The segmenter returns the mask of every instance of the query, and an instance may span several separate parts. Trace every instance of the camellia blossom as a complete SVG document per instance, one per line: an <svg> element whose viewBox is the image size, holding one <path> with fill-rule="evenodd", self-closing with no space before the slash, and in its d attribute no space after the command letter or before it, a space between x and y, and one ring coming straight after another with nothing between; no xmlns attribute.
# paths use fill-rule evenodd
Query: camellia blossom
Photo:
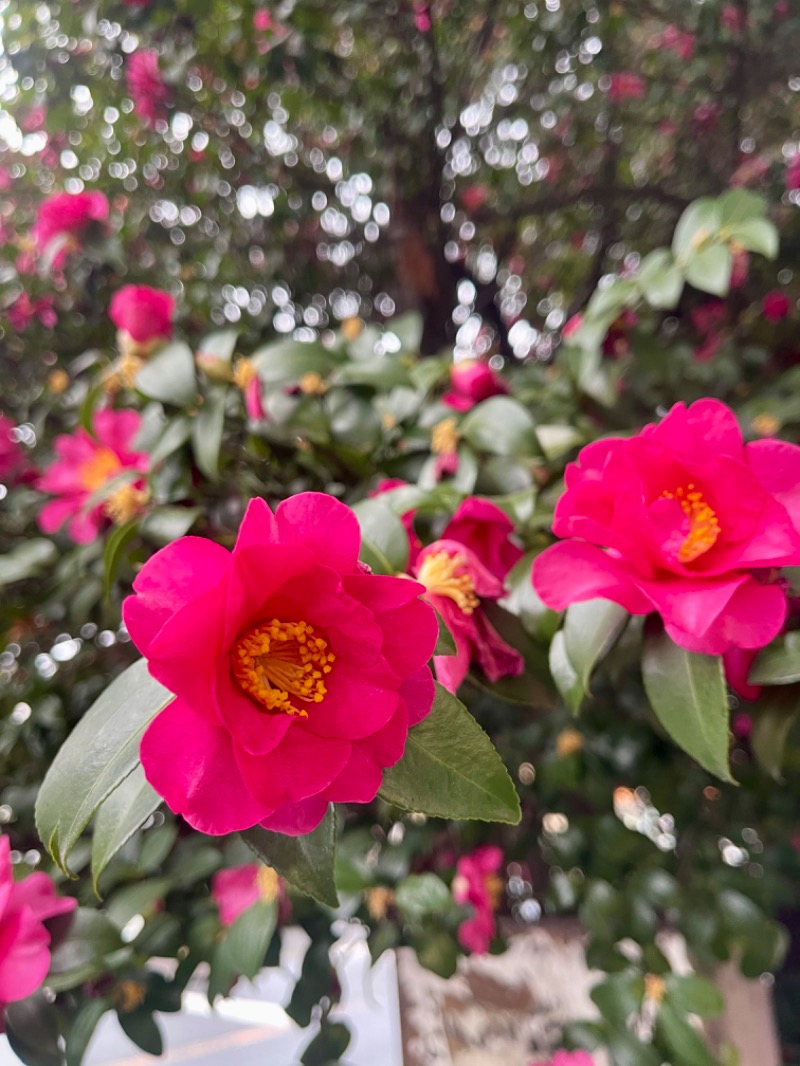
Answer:
<svg viewBox="0 0 800 1066"><path fill-rule="evenodd" d="M132 517L147 498L146 484L143 478L136 476L122 483L104 499L91 503L92 497L108 483L126 472L145 473L149 466L149 455L133 450L132 443L141 426L141 417L136 411L105 408L94 412L92 436L81 427L72 434L57 436L54 446L57 458L36 482L38 490L58 497L44 506L39 515L39 526L46 534L54 533L66 523L69 536L78 544L91 543L108 517L123 522Z"/></svg>
<svg viewBox="0 0 800 1066"><path fill-rule="evenodd" d="M79 237L92 223L106 221L109 213L109 202L101 191L84 191L76 193L57 193L49 197L40 205L36 221L31 232L38 254L51 253L54 242L59 241L61 245L52 256L52 267L57 270L62 268L70 253L80 247Z"/></svg>
<svg viewBox="0 0 800 1066"><path fill-rule="evenodd" d="M37 990L46 978L50 965L50 933L43 923L48 919L71 912L77 905L77 900L68 897L58 898L51 878L43 872L35 872L20 881L14 881L10 853L10 844L8 836L0 836L0 1022L4 1005L24 999Z"/></svg>
<svg viewBox="0 0 800 1066"><path fill-rule="evenodd" d="M238 867L219 870L212 878L211 887L211 894L219 909L220 919L223 926L230 926L245 911L258 902L272 903L278 899L281 894L281 885L279 876L272 867L259 863L250 863Z"/></svg>
<svg viewBox="0 0 800 1066"><path fill-rule="evenodd" d="M420 597L424 586L404 578L373 575L359 562L360 530L354 512L333 498L321 493L302 493L283 502L273 514L261 498L250 501L233 552L200 537L183 537L159 551L141 569L122 611L131 639L148 660L149 671L177 697L151 722L141 742L140 757L147 779L172 809L203 833L222 834L260 825L292 836L309 832L323 819L329 802L370 802L377 793L384 770L402 757L409 728L428 716L435 690L428 662L439 635L435 613Z"/></svg>
<svg viewBox="0 0 800 1066"><path fill-rule="evenodd" d="M503 863L503 852L498 846L484 845L458 860L452 887L453 898L457 904L469 904L474 909L474 914L459 926L457 936L463 947L475 954L486 954L496 933L495 913L502 899L503 883L498 873Z"/></svg>
<svg viewBox="0 0 800 1066"><path fill-rule="evenodd" d="M566 540L545 550L533 563L533 585L545 604L557 610L593 598L611 599L633 614L660 613L671 639L689 651L720 655L732 647L759 648L779 634L787 613L786 595L777 577L777 567L800 565L800 446L766 438L745 445L733 411L717 400L703 399L689 406L678 403L660 423L651 425L631 439L604 439L586 447L566 470L566 491L556 507L553 532Z"/></svg>
<svg viewBox="0 0 800 1066"><path fill-rule="evenodd" d="M502 582L510 570L523 556L523 550L511 538L514 532L514 524L506 513L488 499L477 497L468 497L459 506L452 518L443 531L442 538L463 544L475 554L486 569Z"/></svg>
<svg viewBox="0 0 800 1066"><path fill-rule="evenodd" d="M450 371L450 380L451 390L443 396L442 401L451 408L458 411L468 411L481 401L493 396L508 393L508 387L503 378L485 362L470 359L454 363Z"/></svg>
<svg viewBox="0 0 800 1066"><path fill-rule="evenodd" d="M172 95L159 70L158 53L155 49L145 48L133 52L128 58L126 64L126 80L128 92L134 105L134 111L149 126L154 126L157 121L165 117L167 106Z"/></svg>
<svg viewBox="0 0 800 1066"><path fill-rule="evenodd" d="M762 313L769 322L775 323L785 318L789 313L791 306L791 302L784 292L773 290L766 294L762 300Z"/></svg>
<svg viewBox="0 0 800 1066"><path fill-rule="evenodd" d="M785 174L785 188L790 192L800 189L800 152L792 157L787 166Z"/></svg>
<svg viewBox="0 0 800 1066"><path fill-rule="evenodd" d="M0 483L6 483L12 479L26 463L26 456L21 446L13 435L14 424L0 413Z"/></svg>
<svg viewBox="0 0 800 1066"><path fill-rule="evenodd" d="M619 72L611 75L608 91L609 98L616 104L628 99L639 99L644 97L646 93L646 86L642 77L632 72Z"/></svg>
<svg viewBox="0 0 800 1066"><path fill-rule="evenodd" d="M113 295L109 308L109 317L118 330L118 343L121 350L125 353L143 356L150 354L164 340L171 337L175 310L175 300L168 292L147 286L127 285Z"/></svg>
<svg viewBox="0 0 800 1066"><path fill-rule="evenodd" d="M554 1053L553 1057L546 1062L541 1061L529 1063L529 1066L595 1066L595 1060L587 1051L583 1050L568 1051L563 1049L559 1049Z"/></svg>
<svg viewBox="0 0 800 1066"><path fill-rule="evenodd" d="M467 674L471 660L476 661L489 679L494 682L505 676L522 674L525 662L518 652L504 641L491 624L481 607L481 599L497 601L504 593L503 583L485 567L476 554L467 546L454 540L438 540L424 548L416 560L415 577L425 588L427 600L441 615L455 642L456 654L452 656L435 656L434 661L437 677L444 687L455 693Z"/></svg>

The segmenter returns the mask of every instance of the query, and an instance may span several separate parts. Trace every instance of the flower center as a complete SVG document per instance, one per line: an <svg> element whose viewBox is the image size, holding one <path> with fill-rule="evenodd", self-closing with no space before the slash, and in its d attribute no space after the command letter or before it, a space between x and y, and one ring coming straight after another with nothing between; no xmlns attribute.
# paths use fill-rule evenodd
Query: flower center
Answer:
<svg viewBox="0 0 800 1066"><path fill-rule="evenodd" d="M466 565L462 554L451 554L443 550L426 555L418 571L417 578L426 588L429 593L451 598L464 614L471 615L479 605L479 599L475 593L473 580L467 572L457 572Z"/></svg>
<svg viewBox="0 0 800 1066"><path fill-rule="evenodd" d="M451 455L456 453L459 440L456 418L446 418L433 426L431 440L431 449L434 454L441 455Z"/></svg>
<svg viewBox="0 0 800 1066"><path fill-rule="evenodd" d="M278 898L279 892L279 876L273 868L265 865L260 865L255 879L260 899L266 903L272 903Z"/></svg>
<svg viewBox="0 0 800 1066"><path fill-rule="evenodd" d="M689 530L677 553L678 560L682 563L689 563L706 552L714 545L720 533L720 526L715 512L707 502L701 493L691 482L686 488L680 487L674 492L664 491L661 496L662 499L676 499L689 521Z"/></svg>
<svg viewBox="0 0 800 1066"><path fill-rule="evenodd" d="M79 480L82 488L89 492L94 492L117 474L122 469L122 465L118 457L110 448L101 446L97 448L93 455L82 464L79 471Z"/></svg>
<svg viewBox="0 0 800 1066"><path fill-rule="evenodd" d="M294 716L308 717L307 711L295 706L291 697L309 703L321 703L327 692L323 677L331 672L334 654L328 651L328 643L316 634L312 626L305 621L285 622L273 619L248 631L235 644L231 653L232 673L241 689L265 709Z"/></svg>
<svg viewBox="0 0 800 1066"><path fill-rule="evenodd" d="M131 484L123 485L104 502L103 512L114 524L119 525L125 524L141 513L145 505L149 502L150 494L147 489L140 489Z"/></svg>

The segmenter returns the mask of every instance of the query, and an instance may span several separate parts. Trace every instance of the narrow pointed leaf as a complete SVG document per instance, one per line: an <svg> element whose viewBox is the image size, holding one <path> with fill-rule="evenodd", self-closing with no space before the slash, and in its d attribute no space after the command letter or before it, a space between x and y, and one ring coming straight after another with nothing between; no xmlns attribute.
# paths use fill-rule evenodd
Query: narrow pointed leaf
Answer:
<svg viewBox="0 0 800 1066"><path fill-rule="evenodd" d="M593 668L605 657L621 634L629 616L623 607L604 599L596 599L571 605L567 611L564 626L564 650L578 677L583 695L589 695L589 682Z"/></svg>
<svg viewBox="0 0 800 1066"><path fill-rule="evenodd" d="M92 836L92 874L95 891L98 891L98 879L109 862L158 807L162 800L145 779L143 769L139 763L102 804L97 813Z"/></svg>

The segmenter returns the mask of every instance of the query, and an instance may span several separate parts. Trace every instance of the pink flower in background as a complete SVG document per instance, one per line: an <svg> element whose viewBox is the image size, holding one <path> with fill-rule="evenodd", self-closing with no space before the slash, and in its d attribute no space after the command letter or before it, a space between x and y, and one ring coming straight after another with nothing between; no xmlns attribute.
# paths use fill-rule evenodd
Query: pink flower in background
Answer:
<svg viewBox="0 0 800 1066"><path fill-rule="evenodd" d="M417 509L413 508L400 515L401 520L408 536L409 544L409 559L408 566L409 570L413 567L419 554L422 549L423 545L416 531L414 521ZM368 495L371 499L377 497L396 488L408 486L408 482L398 478L389 478L381 481Z"/></svg>
<svg viewBox="0 0 800 1066"><path fill-rule="evenodd" d="M575 313L565 324L562 329L562 338L567 341L578 332L583 323L583 315L580 313Z"/></svg>
<svg viewBox="0 0 800 1066"><path fill-rule="evenodd" d="M788 314L792 305L786 294L780 291L771 291L764 296L762 300L762 313L767 320L773 323L783 320Z"/></svg>
<svg viewBox="0 0 800 1066"><path fill-rule="evenodd" d="M734 187L744 187L758 183L768 174L772 164L770 158L764 154L757 156L746 156L729 179L729 186Z"/></svg>
<svg viewBox="0 0 800 1066"><path fill-rule="evenodd" d="M133 441L141 426L141 417L136 411L105 408L94 412L92 436L81 427L72 434L58 436L53 444L57 457L36 482L36 488L56 497L42 508L38 521L43 532L51 535L66 523L69 536L78 544L93 542L115 506L125 505L133 494L143 494L145 481L137 476L123 483L106 498L90 504L91 497L109 482L128 471L140 474L149 470L149 455L133 450Z"/></svg>
<svg viewBox="0 0 800 1066"><path fill-rule="evenodd" d="M566 491L556 507L553 532L565 540L545 550L533 563L533 586L547 605L560 611L572 603L600 597L614 601L633 614L659 612L673 641L690 651L720 655L733 646L753 649L769 643L781 630L787 613L786 594L776 578L777 567L800 565L800 447L771 439L744 444L734 413L717 400L705 399L690 405L676 404L665 418L630 439L604 439L585 447L566 471Z"/></svg>
<svg viewBox="0 0 800 1066"><path fill-rule="evenodd" d="M450 691L455 693L468 672L471 661L476 661L490 681L496 681L505 676L522 674L524 667L522 656L502 639L489 621L481 607L481 600L498 600L504 593L503 583L489 571L469 547L454 540L438 540L424 548L417 557L414 576L426 588L426 599L439 612L453 637L456 647L456 656L434 656L434 663L438 680Z"/></svg>
<svg viewBox="0 0 800 1066"><path fill-rule="evenodd" d="M20 881L14 881L10 856L10 845L8 837L0 835L0 1017L4 1005L27 998L39 988L46 978L50 965L50 933L43 923L47 920L73 911L77 905L75 898L58 898L52 880L44 872L35 872Z"/></svg>
<svg viewBox="0 0 800 1066"><path fill-rule="evenodd" d="M717 126L720 115L720 109L718 105L714 103L709 102L698 105L693 112L693 120L699 132L712 132Z"/></svg>
<svg viewBox="0 0 800 1066"><path fill-rule="evenodd" d="M267 413L264 407L262 391L263 386L260 378L256 374L246 386L244 391L245 407L248 418L257 421L264 421L267 417Z"/></svg>
<svg viewBox="0 0 800 1066"><path fill-rule="evenodd" d="M632 72L620 72L611 75L608 95L612 102L619 103L628 99L642 99L646 93L646 85L642 77Z"/></svg>
<svg viewBox="0 0 800 1066"><path fill-rule="evenodd" d="M529 1063L529 1066L595 1066L595 1061L591 1055L584 1050L569 1051L561 1049L555 1052L552 1058L545 1062L541 1061Z"/></svg>
<svg viewBox="0 0 800 1066"><path fill-rule="evenodd" d="M733 253L731 275L729 284L732 291L739 290L745 283L749 275L750 259L749 253L744 250L738 250Z"/></svg>
<svg viewBox="0 0 800 1066"><path fill-rule="evenodd" d="M731 647L724 653L723 660L725 675L728 684L735 693L745 700L753 700L758 699L761 693L761 686L751 685L748 680L749 673L760 648L751 649L736 647Z"/></svg>
<svg viewBox="0 0 800 1066"><path fill-rule="evenodd" d="M154 126L157 121L165 117L167 106L171 98L171 92L164 82L159 68L158 53L155 49L146 48L135 51L128 57L126 65L126 76L128 92L134 104L134 112L141 117L147 125Z"/></svg>
<svg viewBox="0 0 800 1066"><path fill-rule="evenodd" d="M496 933L495 914L501 899L504 884L498 874L503 864L503 852L498 846L484 845L458 860L452 887L453 899L460 905L471 905L474 915L459 925L458 939L462 946L474 954L486 954Z"/></svg>
<svg viewBox="0 0 800 1066"><path fill-rule="evenodd" d="M477 497L469 497L462 502L442 533L442 539L456 541L464 545L474 553L486 569L502 582L510 570L523 556L523 550L511 538L514 532L514 524L505 512L489 500Z"/></svg>
<svg viewBox="0 0 800 1066"><path fill-rule="evenodd" d="M32 228L31 235L35 242L37 251L40 256L46 253L57 240L62 244L52 257L52 269L60 269L66 261L70 252L80 247L80 236L92 223L106 221L109 213L109 204L105 195L98 191L71 193L64 192L53 194L40 205L36 222Z"/></svg>
<svg viewBox="0 0 800 1066"><path fill-rule="evenodd" d="M241 914L258 902L271 903L284 897L283 883L273 869L261 863L250 863L238 867L219 870L211 879L211 894L219 909L221 924L226 927L232 925Z"/></svg>
<svg viewBox="0 0 800 1066"><path fill-rule="evenodd" d="M509 391L508 386L502 377L486 363L478 360L464 360L453 364L450 371L450 380L451 390L443 396L443 402L452 409L463 412L469 410L481 401L496 395L505 394Z"/></svg>
<svg viewBox="0 0 800 1066"><path fill-rule="evenodd" d="M682 31L674 25L668 25L663 32L659 40L659 45L674 52L681 60L688 61L693 57L695 46L695 37L693 33Z"/></svg>
<svg viewBox="0 0 800 1066"><path fill-rule="evenodd" d="M800 189L800 153L792 158L787 166L785 174L785 184L787 191L795 191Z"/></svg>
<svg viewBox="0 0 800 1066"><path fill-rule="evenodd" d="M57 315L54 308L54 299L50 297L42 297L34 301L27 292L23 292L7 309L6 313L10 324L16 332L24 332L33 320L37 319L46 329L53 329L57 323Z"/></svg>
<svg viewBox="0 0 800 1066"><path fill-rule="evenodd" d="M490 195L490 190L486 185L480 184L474 184L465 187L461 195L462 202L465 208L471 212L477 211L486 202Z"/></svg>
<svg viewBox="0 0 800 1066"><path fill-rule="evenodd" d="M0 413L0 483L7 483L14 478L19 471L26 463L26 456L21 446L13 437L14 423Z"/></svg>
<svg viewBox="0 0 800 1066"><path fill-rule="evenodd" d="M170 294L162 290L144 286L128 285L116 292L112 298L109 309L109 316L118 330L126 334L138 345L146 345L171 337L175 308L175 300Z"/></svg>
<svg viewBox="0 0 800 1066"><path fill-rule="evenodd" d="M421 598L422 586L407 579L367 574L359 563L360 531L354 512L332 497L304 492L281 503L274 515L261 498L250 501L233 552L198 537L182 537L155 554L142 568L123 607L123 618L135 644L148 660L149 672L177 696L152 722L142 738L140 753L146 777L173 810L202 832L224 834L257 825L292 835L308 833L322 820L330 802L370 802L377 793L384 769L401 759L409 728L428 715L435 691L428 663L439 634L435 614Z"/></svg>
<svg viewBox="0 0 800 1066"><path fill-rule="evenodd" d="M731 32L738 33L745 29L748 24L748 15L733 4L728 4L723 6L720 17L720 23L722 27L731 31Z"/></svg>
<svg viewBox="0 0 800 1066"><path fill-rule="evenodd" d="M260 32L264 32L269 31L272 27L272 17L270 11L266 8L259 8L254 12L253 19L253 25L256 30Z"/></svg>
<svg viewBox="0 0 800 1066"><path fill-rule="evenodd" d="M417 0L414 4L414 20L416 29L420 32L425 33L429 32L432 27L430 4L421 0Z"/></svg>

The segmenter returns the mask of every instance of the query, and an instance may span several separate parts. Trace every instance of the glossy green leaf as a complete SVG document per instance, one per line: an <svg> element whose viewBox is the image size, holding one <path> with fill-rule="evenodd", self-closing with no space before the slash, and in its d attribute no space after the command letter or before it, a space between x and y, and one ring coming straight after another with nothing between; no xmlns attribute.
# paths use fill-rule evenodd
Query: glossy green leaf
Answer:
<svg viewBox="0 0 800 1066"><path fill-rule="evenodd" d="M734 241L746 250L760 254L769 259L773 259L777 257L779 249L779 232L772 222L767 219L753 219L737 224L731 228L731 235Z"/></svg>
<svg viewBox="0 0 800 1066"><path fill-rule="evenodd" d="M197 393L197 386L193 353L185 342L175 342L168 345L146 362L138 372L135 380L136 388L148 398L181 407L185 407L193 401Z"/></svg>
<svg viewBox="0 0 800 1066"><path fill-rule="evenodd" d="M261 860L274 868L296 889L327 906L338 907L338 901L334 876L336 841L336 816L332 805L321 824L310 834L294 837L266 830L259 826L243 831L241 835L250 848Z"/></svg>
<svg viewBox="0 0 800 1066"><path fill-rule="evenodd" d="M26 1066L62 1066L63 1059L59 1044L59 1029L57 1012L54 1004L48 1001L40 989L27 998L5 1005L4 1012L4 1029L10 1048Z"/></svg>
<svg viewBox="0 0 800 1066"><path fill-rule="evenodd" d="M647 302L656 309L670 309L676 307L680 299L684 285L684 277L674 260L672 253L667 249L658 249L645 257L641 264L637 281Z"/></svg>
<svg viewBox="0 0 800 1066"><path fill-rule="evenodd" d="M698 1031L690 1024L685 1016L670 1003L665 1002L660 1005L657 1017L657 1032L671 1053L671 1060L675 1066L718 1066L717 1061L710 1053Z"/></svg>
<svg viewBox="0 0 800 1066"><path fill-rule="evenodd" d="M193 421L191 439L195 461L203 474L213 481L218 478L219 456L224 426L226 391L225 386L213 386L208 389L203 403Z"/></svg>
<svg viewBox="0 0 800 1066"><path fill-rule="evenodd" d="M158 1056L163 1053L163 1036L151 1012L137 1011L126 1014L119 1010L118 1015L120 1026L128 1037L141 1049L151 1055Z"/></svg>
<svg viewBox="0 0 800 1066"><path fill-rule="evenodd" d="M761 650L755 660L749 674L748 679L751 684L762 685L785 685L800 681L800 632L794 631L782 635Z"/></svg>
<svg viewBox="0 0 800 1066"><path fill-rule="evenodd" d="M709 198L702 198L695 201L687 207L678 222L673 236L672 251L679 264L688 260L705 239L715 237L720 225L720 210L716 200Z"/></svg>
<svg viewBox="0 0 800 1066"><path fill-rule="evenodd" d="M455 655L457 651L455 641L452 634L440 614L437 610L436 614L439 627L439 634L436 645L433 652L434 656L451 656Z"/></svg>
<svg viewBox="0 0 800 1066"><path fill-rule="evenodd" d="M58 558L58 552L54 543L44 538L33 538L22 543L9 552L0 557L0 587L37 576L49 567Z"/></svg>
<svg viewBox="0 0 800 1066"><path fill-rule="evenodd" d="M410 311L393 317L388 324L388 329L399 338L403 351L411 353L418 353L422 337L424 322L422 314L416 311Z"/></svg>
<svg viewBox="0 0 800 1066"><path fill-rule="evenodd" d="M101 805L96 815L92 836L92 856L91 865L94 888L98 892L98 879L110 861L159 806L162 800L146 780L142 767L139 763Z"/></svg>
<svg viewBox="0 0 800 1066"><path fill-rule="evenodd" d="M728 762L729 732L729 710L721 658L690 653L679 647L662 631L646 635L642 655L642 667L645 689L654 712L673 740L707 770L723 780L732 782Z"/></svg>
<svg viewBox="0 0 800 1066"><path fill-rule="evenodd" d="M137 532L139 524L139 519L134 519L113 529L105 542L103 556L103 595L106 600L110 598L111 589L126 548Z"/></svg>
<svg viewBox="0 0 800 1066"><path fill-rule="evenodd" d="M233 981L240 975L252 980L261 969L276 927L278 911L277 902L258 901L241 913L232 925L224 932L212 958L208 992L209 1001L213 1002L217 995L227 995Z"/></svg>
<svg viewBox="0 0 800 1066"><path fill-rule="evenodd" d="M141 534L162 547L187 534L197 519L203 512L201 507L185 507L166 505L155 509L143 519L139 527Z"/></svg>
<svg viewBox="0 0 800 1066"><path fill-rule="evenodd" d="M335 354L318 343L308 343L291 340L281 340L264 346L255 351L251 357L257 368L260 379L266 384L295 381L307 373L317 373L324 377L337 365L338 360Z"/></svg>
<svg viewBox="0 0 800 1066"><path fill-rule="evenodd" d="M117 927L104 913L86 908L79 908L74 914L65 937L58 942L52 952L50 969L46 984L56 992L78 987L109 969L109 960L129 954L131 950L124 947Z"/></svg>
<svg viewBox="0 0 800 1066"><path fill-rule="evenodd" d="M346 364L335 371L331 379L331 385L351 385L368 386L385 391L398 386L413 387L413 381L404 365L395 358L384 356L376 356L368 360Z"/></svg>
<svg viewBox="0 0 800 1066"><path fill-rule="evenodd" d="M231 362L238 338L238 329L226 329L213 332L205 336L200 342L197 347L198 354L212 356L216 359L226 362Z"/></svg>
<svg viewBox="0 0 800 1066"><path fill-rule="evenodd" d="M800 685L785 686L764 690L751 714L752 724L750 743L754 754L758 762L764 770L777 780L781 780L781 773L787 739L800 709Z"/></svg>
<svg viewBox="0 0 800 1066"><path fill-rule="evenodd" d="M380 795L386 801L404 809L452 819L472 819L517 824L521 816L519 800L508 772L488 737L460 701L437 682L434 704L429 716L410 730L404 755L399 763L385 771Z"/></svg>
<svg viewBox="0 0 800 1066"><path fill-rule="evenodd" d="M713 982L696 974L672 974L665 976L667 1000L682 1012L695 1014L703 1018L719 1016L724 1007L724 996Z"/></svg>
<svg viewBox="0 0 800 1066"><path fill-rule="evenodd" d="M549 667L551 675L558 691L568 708L576 715L580 708L584 695L584 686L581 679L567 654L564 630L560 630L553 636L549 650Z"/></svg>
<svg viewBox="0 0 800 1066"><path fill-rule="evenodd" d="M360 500L352 508L359 521L362 537L360 557L375 573L391 575L404 572L407 568L409 556L409 542L408 535L400 519L381 497Z"/></svg>
<svg viewBox="0 0 800 1066"><path fill-rule="evenodd" d="M733 266L733 258L731 250L726 244L710 244L691 256L686 267L686 281L702 292L713 294L721 297L728 294Z"/></svg>
<svg viewBox="0 0 800 1066"><path fill-rule="evenodd" d="M440 915L455 906L450 890L438 876L432 873L423 873L410 875L398 886L396 894L396 904L404 919L410 922L420 922L424 917Z"/></svg>
<svg viewBox="0 0 800 1066"><path fill-rule="evenodd" d="M110 1001L105 997L86 998L75 1017L66 1036L65 1052L66 1066L80 1066L90 1041L101 1018L111 1007Z"/></svg>
<svg viewBox="0 0 800 1066"><path fill-rule="evenodd" d="M720 228L727 229L737 226L749 221L761 219L766 214L767 204L764 198L760 195L744 188L733 188L725 191L718 199L718 204Z"/></svg>
<svg viewBox="0 0 800 1066"><path fill-rule="evenodd" d="M630 1017L640 1011L644 995L644 979L639 973L623 972L610 975L593 987L590 994L591 998L605 1019L616 1028L624 1029Z"/></svg>
<svg viewBox="0 0 800 1066"><path fill-rule="evenodd" d="M58 752L46 775L38 795L36 806L36 824L39 835L53 858L65 873L70 873L67 860L71 850L92 816L103 802L137 766L139 743L146 726L173 698L172 694L149 675L145 660L138 660L114 680L86 713Z"/></svg>
<svg viewBox="0 0 800 1066"><path fill-rule="evenodd" d="M525 407L517 401L505 396L494 396L476 405L464 418L459 428L460 434L478 451L517 457L539 454L539 445L536 437L534 420Z"/></svg>
<svg viewBox="0 0 800 1066"><path fill-rule="evenodd" d="M179 414L168 422L151 451L151 463L154 468L184 445L191 436L193 421L188 415Z"/></svg>
<svg viewBox="0 0 800 1066"><path fill-rule="evenodd" d="M625 609L610 601L601 598L574 604L567 609L564 625L564 650L579 679L583 695L589 695L589 682L593 669L609 652L621 634L629 617Z"/></svg>

